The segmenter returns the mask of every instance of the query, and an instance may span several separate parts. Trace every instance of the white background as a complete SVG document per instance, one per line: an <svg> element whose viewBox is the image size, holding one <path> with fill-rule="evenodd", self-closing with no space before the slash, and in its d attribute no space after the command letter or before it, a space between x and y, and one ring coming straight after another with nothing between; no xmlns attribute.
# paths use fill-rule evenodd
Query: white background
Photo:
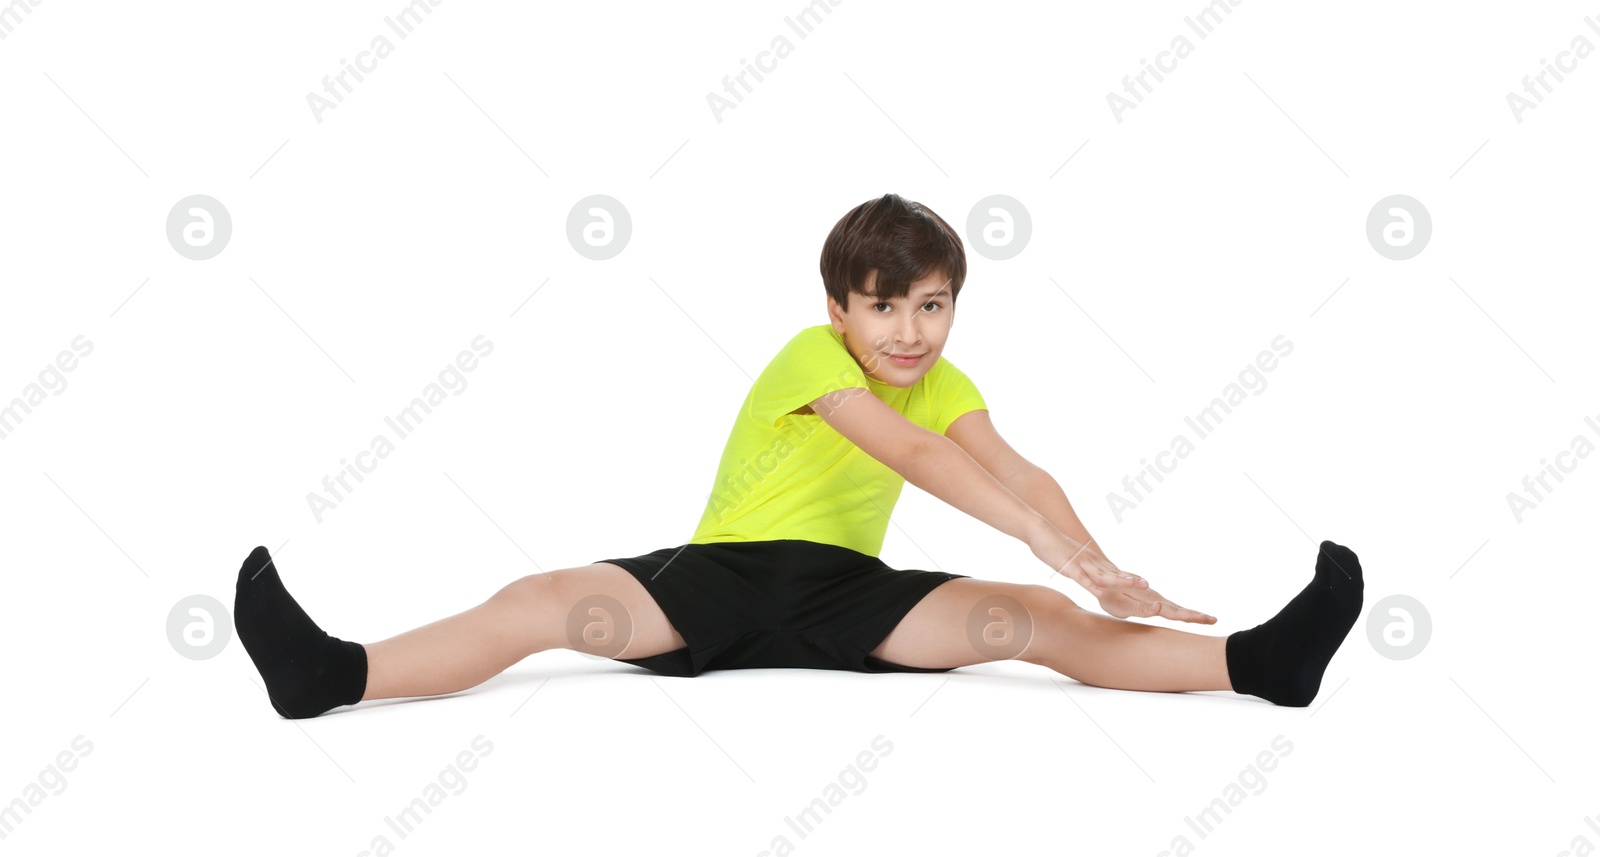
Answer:
<svg viewBox="0 0 1600 857"><path fill-rule="evenodd" d="M43 3L12 20L1 44L0 403L20 394L80 334L95 348L0 444L5 590L0 602L0 803L20 796L79 734L94 748L3 842L10 853L87 852L157 837L177 851L359 853L384 833L401 853L649 853L679 844L705 854L758 854L782 834L802 853L1159 853L1184 834L1198 853L1342 853L1374 841L1386 852L1556 853L1595 832L1593 572L1600 459L1590 456L1518 522L1505 497L1599 419L1594 251L1598 58L1590 55L1517 123L1505 97L1589 28L1592 2L1474 7L1242 3L1204 40L1182 22L1204 3L996 5L843 2L804 40L783 23L802 3L543 5L443 2L404 40L382 23L403 4ZM683 543L698 520L727 431L752 379L796 330L826 320L817 260L824 236L846 210L889 191L926 204L962 229L975 202L1005 193L1031 214L1032 242L1006 262L974 252L946 356L974 379L1011 444L1055 475L1112 559L1219 622L1198 632L1227 635L1267 619L1307 582L1320 539L1351 546L1366 568L1366 609L1393 593L1420 601L1433 635L1411 660L1384 658L1361 621L1333 661L1312 708L1286 709L1235 693L1159 694L1097 689L1016 661L928 676L749 670L674 680L562 650L538 654L475 689L440 699L368 703L302 722L276 716L238 639L209 661L179 657L165 635L168 611L194 593L231 605L235 573L252 546L269 546L291 591L330 634L369 643L472 606L518 576ZM1015 543L908 484L881 554L889 564L1056 586L1085 605L1094 599ZM319 524L305 501L480 333L496 346L454 395ZM1105 501L1280 334L1295 346L1254 394L1119 523ZM168 210L189 194L212 195L232 213L232 241L208 262L182 258L164 237ZM569 209L591 193L615 196L632 214L632 242L609 262L582 258L565 237ZM1367 212L1389 194L1412 195L1432 213L1432 242L1409 261L1384 259L1365 239ZM494 749L407 839L384 825L480 734ZM808 838L785 825L881 735L893 748ZM1293 749L1207 838L1185 825L1281 735ZM1195 47L1119 124L1106 98L1182 32ZM318 123L306 98L382 32L395 49ZM706 97L782 33L794 50L717 122Z"/></svg>

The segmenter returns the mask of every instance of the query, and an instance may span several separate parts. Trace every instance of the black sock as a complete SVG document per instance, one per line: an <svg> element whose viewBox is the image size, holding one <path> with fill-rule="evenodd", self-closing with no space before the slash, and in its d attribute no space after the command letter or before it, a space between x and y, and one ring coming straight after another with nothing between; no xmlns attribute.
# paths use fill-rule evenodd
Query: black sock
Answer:
<svg viewBox="0 0 1600 857"><path fill-rule="evenodd" d="M1279 705L1305 707L1317 694L1326 666L1360 615L1364 584L1359 561L1353 551L1329 541L1322 541L1313 580L1273 618L1254 628L1229 635L1225 645L1227 669L1234 692L1252 694Z"/></svg>
<svg viewBox="0 0 1600 857"><path fill-rule="evenodd" d="M364 646L327 635L300 607L284 587L267 549L258 545L244 562L237 579L234 620L240 639L265 682L272 707L285 718L298 719L313 717L337 706L359 703L366 690L367 658Z"/></svg>

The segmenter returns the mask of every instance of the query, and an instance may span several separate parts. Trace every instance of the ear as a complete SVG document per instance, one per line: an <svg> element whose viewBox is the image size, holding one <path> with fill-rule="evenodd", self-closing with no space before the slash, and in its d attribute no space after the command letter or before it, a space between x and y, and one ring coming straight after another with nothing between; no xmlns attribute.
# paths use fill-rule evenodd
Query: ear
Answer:
<svg viewBox="0 0 1600 857"><path fill-rule="evenodd" d="M844 328L843 316L844 312L832 295L827 295L827 304L828 314L831 322L836 331L842 333Z"/></svg>

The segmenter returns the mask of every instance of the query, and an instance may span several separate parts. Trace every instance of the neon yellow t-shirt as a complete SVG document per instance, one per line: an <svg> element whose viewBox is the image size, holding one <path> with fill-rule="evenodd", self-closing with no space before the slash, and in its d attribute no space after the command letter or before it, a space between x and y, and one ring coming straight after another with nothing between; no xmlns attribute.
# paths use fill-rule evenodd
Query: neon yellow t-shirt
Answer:
<svg viewBox="0 0 1600 857"><path fill-rule="evenodd" d="M918 382L904 389L869 378L846 348L842 336L829 323L803 329L782 348L752 385L730 433L705 511L689 543L801 539L845 547L872 556L879 555L892 510L904 486L904 478L860 449L814 413L792 413L828 392L863 387L915 424L942 434L959 415L987 406L973 382L942 355Z"/></svg>

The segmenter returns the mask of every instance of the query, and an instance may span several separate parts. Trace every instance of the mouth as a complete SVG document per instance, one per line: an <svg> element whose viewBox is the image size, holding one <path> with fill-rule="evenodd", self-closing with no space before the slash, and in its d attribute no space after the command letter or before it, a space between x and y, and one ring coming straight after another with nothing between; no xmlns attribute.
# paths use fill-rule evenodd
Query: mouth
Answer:
<svg viewBox="0 0 1600 857"><path fill-rule="evenodd" d="M890 357L897 365L905 367L915 366L926 355L926 351L924 353L912 355L899 355L891 354Z"/></svg>

